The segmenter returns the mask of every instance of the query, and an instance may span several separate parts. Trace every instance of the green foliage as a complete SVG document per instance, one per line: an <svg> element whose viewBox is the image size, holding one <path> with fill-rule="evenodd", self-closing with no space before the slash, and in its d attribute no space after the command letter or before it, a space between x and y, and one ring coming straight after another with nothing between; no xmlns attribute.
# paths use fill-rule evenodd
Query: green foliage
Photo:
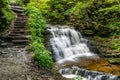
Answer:
<svg viewBox="0 0 120 80"><path fill-rule="evenodd" d="M120 3L120 0L107 0L107 3L114 3L115 2Z"/></svg>
<svg viewBox="0 0 120 80"><path fill-rule="evenodd" d="M111 40L110 48L114 49L115 50L120 51L120 38L115 39L114 37L112 41Z"/></svg>
<svg viewBox="0 0 120 80"><path fill-rule="evenodd" d="M85 10L87 10L85 8L90 6L91 5L93 1L91 0L86 0L88 1L84 0L83 1L81 0L77 2L73 7L68 10L68 14L73 14L77 16L78 18L82 18L86 12Z"/></svg>
<svg viewBox="0 0 120 80"><path fill-rule="evenodd" d="M39 9L42 13L47 19L48 20L50 20L50 22L64 23L68 22L72 22L73 25L77 25L77 26L81 27L83 33L85 33L85 31L92 31L94 36L103 37L108 37L113 36L120 35L120 19L119 21L120 15L120 0L68 0L70 1L66 0L31 0L29 6L33 6ZM114 40L111 43L111 48L120 50L118 48L119 40L116 40L112 39ZM37 34L34 33L35 31L36 33L36 29L31 28L30 30L34 32L31 34L35 35L40 34L42 34L38 32ZM33 24L32 20L31 22L31 26ZM35 24L36 26L37 28L37 24ZM38 23L37 20L36 23ZM88 33L90 32L86 32ZM42 35L38 35L40 36ZM75 21L72 21L73 20Z"/></svg>
<svg viewBox="0 0 120 80"><path fill-rule="evenodd" d="M50 0L49 3L50 8L49 11L50 11L48 15L48 16L51 20L52 21L56 21L57 19L58 22L62 22L69 19L69 15L67 14L69 10L70 9L76 4L77 0L68 0L70 1L64 0Z"/></svg>
<svg viewBox="0 0 120 80"><path fill-rule="evenodd" d="M19 5L23 5L23 4L22 0L9 0L10 4Z"/></svg>
<svg viewBox="0 0 120 80"><path fill-rule="evenodd" d="M40 10L44 16L48 14L49 12L49 5L47 4L49 0L36 0L38 1L34 0L31 0L29 4L27 5L32 6L33 6Z"/></svg>
<svg viewBox="0 0 120 80"><path fill-rule="evenodd" d="M42 51L44 52L40 51L40 48L38 53L38 51L37 51L34 57L35 62L43 67L50 68L52 68L53 65L52 64L51 59L49 55L50 55L50 52L46 51Z"/></svg>
<svg viewBox="0 0 120 80"><path fill-rule="evenodd" d="M82 77L78 76L73 79L75 80L83 80Z"/></svg>
<svg viewBox="0 0 120 80"><path fill-rule="evenodd" d="M46 23L41 13L37 8L30 6L29 5L26 9L26 13L29 17L28 21L28 25L30 32L31 36L32 36L30 40L31 40L31 45L30 43L31 50L33 50L35 54L34 57L34 59L35 63L41 65L43 67L47 68L51 68L53 63L51 55L51 53L45 49L43 42L43 38L42 31L43 33L45 28L46 24L45 26Z"/></svg>
<svg viewBox="0 0 120 80"><path fill-rule="evenodd" d="M76 15L82 15L82 17L80 17L81 21L84 26L84 29L92 30L95 34L93 35L96 35L104 37L110 36L114 34L120 34L119 21L120 15L119 17L120 13L120 8L119 4L120 5L118 1L116 0L115 0L111 2L108 1L110 0L105 1L107 0L99 0L101 1L95 0L91 0L91 1L89 0L87 4L86 3L82 3L82 5L86 5L83 7L82 6L80 10L82 10L82 9L86 11L82 11L83 13L78 12L80 13Z"/></svg>
<svg viewBox="0 0 120 80"><path fill-rule="evenodd" d="M10 26L11 22L14 17L14 16L13 12L12 12L10 7L8 3L8 0L2 0L0 3L0 32L6 30L4 29L8 29Z"/></svg>
<svg viewBox="0 0 120 80"><path fill-rule="evenodd" d="M79 20L80 24L80 28L81 26L82 25L83 30L91 30L95 33L93 34L96 35L103 37L112 36L116 34L116 35L120 34L120 20L119 22L120 14L120 0L68 0L70 1L66 0L31 0L31 3L30 1L29 6L33 6L39 9L42 13L47 19L48 20L50 20L50 22L65 23L69 21L72 21L72 19L76 19L73 21ZM83 32L84 34L84 31Z"/></svg>
<svg viewBox="0 0 120 80"><path fill-rule="evenodd" d="M120 20L119 22L120 15L119 17L120 11L120 4L117 4L106 8L102 8L98 10L99 15L101 13L103 18L107 18L106 19L106 21L105 19L106 23L105 25L104 23L105 27L109 28L110 32L111 32L110 35L112 35L116 34L116 35L120 34L120 26L119 28L120 24ZM105 16L106 16L107 17L105 17Z"/></svg>
<svg viewBox="0 0 120 80"><path fill-rule="evenodd" d="M30 2L30 0L9 0L10 4L19 5L28 5L26 4Z"/></svg>

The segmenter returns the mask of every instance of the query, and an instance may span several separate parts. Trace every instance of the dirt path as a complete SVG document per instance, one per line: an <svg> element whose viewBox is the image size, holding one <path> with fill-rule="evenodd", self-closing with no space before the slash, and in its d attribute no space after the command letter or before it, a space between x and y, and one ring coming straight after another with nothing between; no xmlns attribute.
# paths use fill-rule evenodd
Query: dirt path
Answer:
<svg viewBox="0 0 120 80"><path fill-rule="evenodd" d="M25 56L27 56L27 52L26 48L17 48L13 47L11 48L0 48L0 76L1 80L27 80L26 77L26 76L28 69L26 68L29 66L25 64L28 63L28 58Z"/></svg>
<svg viewBox="0 0 120 80"><path fill-rule="evenodd" d="M12 26L7 36L3 37L1 37L0 35L0 40L2 43L0 45L0 80L65 80L60 76L56 70L50 70L42 68L39 67L34 64L33 63L32 59L33 53L30 52L28 46L27 46L29 42L29 37L31 36L28 36L27 31L26 24L27 20L27 16L24 14L21 13L25 10L22 7L18 6L12 6L13 10L17 15L15 20L14 21ZM3 38L3 41L2 39Z"/></svg>
<svg viewBox="0 0 120 80"><path fill-rule="evenodd" d="M55 80L60 79L58 80L63 80L62 78L57 72L53 70L49 70L41 68L35 65L30 61L32 61L31 59L32 57L30 53L26 47L24 48L8 47L6 48L0 48L0 80Z"/></svg>

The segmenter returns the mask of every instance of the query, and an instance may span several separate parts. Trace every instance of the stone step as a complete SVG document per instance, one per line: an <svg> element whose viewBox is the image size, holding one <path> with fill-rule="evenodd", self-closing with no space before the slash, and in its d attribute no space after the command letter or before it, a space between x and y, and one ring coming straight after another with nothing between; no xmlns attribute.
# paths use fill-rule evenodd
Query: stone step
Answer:
<svg viewBox="0 0 120 80"><path fill-rule="evenodd" d="M13 8L12 10L17 13L21 13L25 10L22 9L19 9Z"/></svg>
<svg viewBox="0 0 120 80"><path fill-rule="evenodd" d="M28 18L28 16L26 15L17 14L17 18Z"/></svg>
<svg viewBox="0 0 120 80"><path fill-rule="evenodd" d="M14 45L11 43L5 42L1 44L0 43L0 47L5 48L12 47Z"/></svg>
<svg viewBox="0 0 120 80"><path fill-rule="evenodd" d="M26 21L14 21L14 23L22 23L26 24Z"/></svg>
<svg viewBox="0 0 120 80"><path fill-rule="evenodd" d="M25 34L19 34L12 33L8 34L8 36L23 36Z"/></svg>
<svg viewBox="0 0 120 80"><path fill-rule="evenodd" d="M112 64L116 64L120 65L120 58L109 58L108 61Z"/></svg>
<svg viewBox="0 0 120 80"><path fill-rule="evenodd" d="M28 20L28 17L21 17L17 16L16 21L24 21Z"/></svg>
<svg viewBox="0 0 120 80"><path fill-rule="evenodd" d="M22 48L26 47L26 44L15 44L13 45L17 48Z"/></svg>
<svg viewBox="0 0 120 80"><path fill-rule="evenodd" d="M120 58L120 53L115 53L117 54L104 54L102 55L106 58Z"/></svg>
<svg viewBox="0 0 120 80"><path fill-rule="evenodd" d="M27 23L27 19L21 19L19 18L14 21L26 21Z"/></svg>
<svg viewBox="0 0 120 80"><path fill-rule="evenodd" d="M15 26L12 28L19 29L23 29L27 27L25 26Z"/></svg>
<svg viewBox="0 0 120 80"><path fill-rule="evenodd" d="M23 45L24 44L28 44L29 42L29 40L13 40L11 41L15 44L19 44Z"/></svg>
<svg viewBox="0 0 120 80"><path fill-rule="evenodd" d="M24 8L20 6L11 6L12 9L19 9L24 10Z"/></svg>
<svg viewBox="0 0 120 80"><path fill-rule="evenodd" d="M17 14L18 17L27 17L26 14Z"/></svg>
<svg viewBox="0 0 120 80"><path fill-rule="evenodd" d="M18 34L24 34L26 32L24 31L11 31L11 33Z"/></svg>
<svg viewBox="0 0 120 80"><path fill-rule="evenodd" d="M30 36L23 35L21 36L12 36L10 37L14 40L29 40Z"/></svg>
<svg viewBox="0 0 120 80"><path fill-rule="evenodd" d="M28 32L30 32L24 29L16 29L18 28L11 30L11 33L23 33L23 34Z"/></svg>
<svg viewBox="0 0 120 80"><path fill-rule="evenodd" d="M14 26L26 26L26 23L14 23Z"/></svg>
<svg viewBox="0 0 120 80"><path fill-rule="evenodd" d="M11 32L7 35L10 36L19 36L28 35L28 33L26 32Z"/></svg>
<svg viewBox="0 0 120 80"><path fill-rule="evenodd" d="M4 36L0 36L0 40L7 42L11 41L11 37L10 37L6 35L2 35Z"/></svg>
<svg viewBox="0 0 120 80"><path fill-rule="evenodd" d="M22 28L15 28L11 29L11 31L28 31L26 29Z"/></svg>
<svg viewBox="0 0 120 80"><path fill-rule="evenodd" d="M27 24L27 19L21 20L22 19L17 19L14 21L26 21Z"/></svg>

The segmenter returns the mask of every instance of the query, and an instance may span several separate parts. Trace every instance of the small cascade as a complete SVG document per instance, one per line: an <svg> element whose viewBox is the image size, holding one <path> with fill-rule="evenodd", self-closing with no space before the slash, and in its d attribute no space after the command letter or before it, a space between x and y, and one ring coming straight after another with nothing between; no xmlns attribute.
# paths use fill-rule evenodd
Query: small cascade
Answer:
<svg viewBox="0 0 120 80"><path fill-rule="evenodd" d="M73 78L79 76L83 77L82 78L82 80L120 80L120 78L111 74L104 73L95 71L91 71L84 69L76 67L71 67L73 68L67 68L59 70L59 71L64 77L69 78Z"/></svg>
<svg viewBox="0 0 120 80"><path fill-rule="evenodd" d="M69 60L73 61L77 59L77 58L84 57L96 58L99 57L95 54L91 52L90 51L87 45L87 39L83 38L80 32L77 31L73 28L71 27L70 29L70 26L49 26L51 25L47 26L50 28L46 29L51 32L52 36L51 40L50 38L50 43L52 47L53 52L53 56L56 62L61 63L67 60L69 61Z"/></svg>
<svg viewBox="0 0 120 80"><path fill-rule="evenodd" d="M73 27L67 26L61 26L57 25L53 26L49 25L48 26L47 30L51 33L50 44L52 48L53 54L53 58L55 59L56 63L60 64L62 63L64 64L68 62L69 63L73 62L74 63L78 61L83 62L83 64L86 64L84 62L87 60L92 59L96 60L100 59L98 55L93 53L93 51L92 53L87 45L87 42L88 40L82 37L81 33L80 32L75 30ZM111 74L103 73L104 72L91 71L84 69L76 67L71 67L73 68L69 68L61 69L59 71L61 75L62 73L62 76L68 78L72 79L79 76L83 79L79 79L81 80L120 80L120 78ZM82 61L82 59L85 59L85 61ZM82 64L78 64L81 65L82 65Z"/></svg>

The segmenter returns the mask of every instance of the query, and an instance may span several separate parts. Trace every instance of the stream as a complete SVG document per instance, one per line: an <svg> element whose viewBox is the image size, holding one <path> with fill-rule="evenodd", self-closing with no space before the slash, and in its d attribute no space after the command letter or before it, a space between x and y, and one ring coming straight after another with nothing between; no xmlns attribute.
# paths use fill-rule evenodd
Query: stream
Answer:
<svg viewBox="0 0 120 80"><path fill-rule="evenodd" d="M117 76L112 75L112 74L101 72L95 71L84 69L83 69L86 65L84 64L87 64L87 66L91 64L93 65L94 61L98 62L96 61L100 59L101 59L98 54L97 54L93 52L91 52L91 51L87 44L88 40L83 37L80 32L74 29L74 27L67 26L63 26L55 25L54 26L48 25L48 26L47 30L51 33L51 37L49 41L50 41L50 44L52 48L53 58L54 59L56 64L59 65L71 64L72 66L73 67L63 68L59 70L60 74L64 77L72 79L78 76L79 76L83 79L81 80L120 80L120 78ZM79 61L79 65L82 66L84 65L84 67L82 68L79 68L81 67L75 65L75 63L78 63ZM89 62L90 61L92 62Z"/></svg>

